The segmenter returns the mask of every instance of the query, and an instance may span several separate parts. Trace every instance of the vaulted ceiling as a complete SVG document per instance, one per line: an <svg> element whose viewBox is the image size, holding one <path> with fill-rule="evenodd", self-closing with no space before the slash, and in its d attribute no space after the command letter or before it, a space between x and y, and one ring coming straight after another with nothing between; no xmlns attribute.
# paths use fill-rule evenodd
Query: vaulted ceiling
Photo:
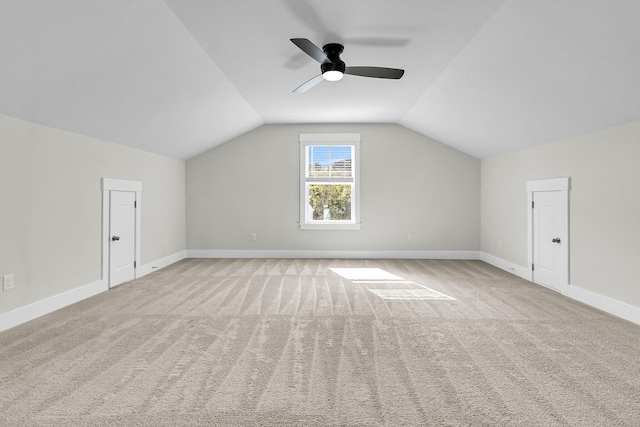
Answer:
<svg viewBox="0 0 640 427"><path fill-rule="evenodd" d="M483 158L635 120L640 120L640 5L637 0L349 0L188 0L0 0L0 113L185 160L266 123L397 123L479 158ZM334 41L346 46L342 58L348 66L363 65L401 68L407 71L400 81L347 76L338 82L324 82L302 95L291 91L320 72L319 64L299 50L289 38L309 38L318 46Z"/></svg>

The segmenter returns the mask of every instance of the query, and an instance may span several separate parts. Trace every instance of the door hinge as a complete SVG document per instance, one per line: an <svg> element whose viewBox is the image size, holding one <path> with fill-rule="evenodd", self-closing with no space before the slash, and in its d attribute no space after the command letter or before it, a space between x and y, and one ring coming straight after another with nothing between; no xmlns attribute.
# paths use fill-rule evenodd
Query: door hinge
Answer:
<svg viewBox="0 0 640 427"><path fill-rule="evenodd" d="M137 208L137 201L134 201L134 208Z"/></svg>
<svg viewBox="0 0 640 427"><path fill-rule="evenodd" d="M136 268L136 261L134 261L134 268Z"/></svg>
<svg viewBox="0 0 640 427"><path fill-rule="evenodd" d="M532 264L532 271L534 271L534 264Z"/></svg>
<svg viewBox="0 0 640 427"><path fill-rule="evenodd" d="M533 210L534 208L534 201L532 201L532 205L531 206Z"/></svg>

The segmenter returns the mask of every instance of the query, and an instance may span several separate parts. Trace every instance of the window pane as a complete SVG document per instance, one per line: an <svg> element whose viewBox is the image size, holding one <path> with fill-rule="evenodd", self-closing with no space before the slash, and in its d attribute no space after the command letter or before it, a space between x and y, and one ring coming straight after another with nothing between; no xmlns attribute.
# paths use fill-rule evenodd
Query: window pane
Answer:
<svg viewBox="0 0 640 427"><path fill-rule="evenodd" d="M307 157L307 177L352 177L352 146L308 146Z"/></svg>
<svg viewBox="0 0 640 427"><path fill-rule="evenodd" d="M308 187L308 197L311 213L310 218L315 221L351 220L351 192L352 186L348 184L326 185L328 184L310 184Z"/></svg>

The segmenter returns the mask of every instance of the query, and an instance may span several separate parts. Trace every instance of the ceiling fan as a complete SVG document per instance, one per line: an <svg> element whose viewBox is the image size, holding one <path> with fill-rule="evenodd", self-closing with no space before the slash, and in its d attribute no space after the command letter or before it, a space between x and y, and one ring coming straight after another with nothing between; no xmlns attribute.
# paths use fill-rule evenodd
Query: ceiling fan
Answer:
<svg viewBox="0 0 640 427"><path fill-rule="evenodd" d="M321 74L312 78L295 89L293 93L303 93L315 86L323 80L334 81L338 81L346 74L367 77L391 79L399 79L404 75L404 70L392 68L363 66L349 67L339 58L344 49L343 45L336 43L331 43L324 45L322 50L306 38L294 38L290 40L304 52L321 64Z"/></svg>

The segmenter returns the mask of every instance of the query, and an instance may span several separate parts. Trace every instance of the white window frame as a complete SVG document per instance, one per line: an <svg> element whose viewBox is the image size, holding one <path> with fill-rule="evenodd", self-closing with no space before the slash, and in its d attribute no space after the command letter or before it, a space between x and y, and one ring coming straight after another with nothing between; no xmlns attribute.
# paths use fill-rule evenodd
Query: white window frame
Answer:
<svg viewBox="0 0 640 427"><path fill-rule="evenodd" d="M299 206L300 204L299 225L301 230L360 230L360 218L360 133L343 133L315 134L305 133L299 135L300 147L300 195ZM307 215L307 200L308 196L307 183L329 183L333 182L337 184L345 180L335 179L328 181L317 181L317 179L312 180L306 177L306 157L307 147L315 145L322 146L334 145L353 146L352 171L353 175L352 182L352 219L348 221L321 221L309 219Z"/></svg>

